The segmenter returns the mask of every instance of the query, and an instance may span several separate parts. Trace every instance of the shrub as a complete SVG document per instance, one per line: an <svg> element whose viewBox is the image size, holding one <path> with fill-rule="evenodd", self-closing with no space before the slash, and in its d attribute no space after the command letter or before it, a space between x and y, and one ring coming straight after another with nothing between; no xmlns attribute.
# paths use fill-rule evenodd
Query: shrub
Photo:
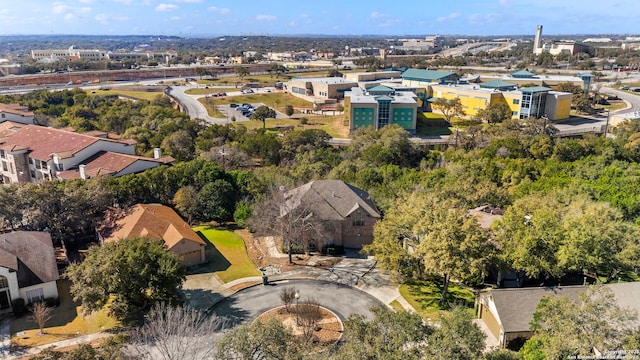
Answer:
<svg viewBox="0 0 640 360"><path fill-rule="evenodd" d="M11 302L13 314L17 317L20 317L26 314L28 311L25 300L21 298L16 299Z"/></svg>
<svg viewBox="0 0 640 360"><path fill-rule="evenodd" d="M51 297L44 299L45 304L49 307L56 307L60 305L60 301L59 298Z"/></svg>

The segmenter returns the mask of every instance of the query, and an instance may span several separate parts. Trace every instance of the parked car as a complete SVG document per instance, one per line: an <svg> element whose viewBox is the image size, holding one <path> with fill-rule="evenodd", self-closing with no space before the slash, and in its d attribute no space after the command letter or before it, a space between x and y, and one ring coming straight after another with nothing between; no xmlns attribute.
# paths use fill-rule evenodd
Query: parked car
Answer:
<svg viewBox="0 0 640 360"><path fill-rule="evenodd" d="M635 92L640 92L640 87L635 87L637 88L633 88L632 91Z"/></svg>
<svg viewBox="0 0 640 360"><path fill-rule="evenodd" d="M622 86L621 85L620 90L629 90L630 89L629 86Z"/></svg>
<svg viewBox="0 0 640 360"><path fill-rule="evenodd" d="M242 90L242 94L250 94L255 92L251 89L244 89L246 90Z"/></svg>
<svg viewBox="0 0 640 360"><path fill-rule="evenodd" d="M235 103L231 103L230 105L229 103L230 108L237 108L238 106L239 105Z"/></svg>
<svg viewBox="0 0 640 360"><path fill-rule="evenodd" d="M219 96L226 96L227 95L226 92L220 92L216 94Z"/></svg>

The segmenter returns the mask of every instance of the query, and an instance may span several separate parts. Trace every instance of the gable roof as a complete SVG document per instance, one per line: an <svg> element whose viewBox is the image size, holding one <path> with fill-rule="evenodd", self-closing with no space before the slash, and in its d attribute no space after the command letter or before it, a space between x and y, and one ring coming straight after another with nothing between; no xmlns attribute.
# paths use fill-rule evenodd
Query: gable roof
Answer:
<svg viewBox="0 0 640 360"><path fill-rule="evenodd" d="M183 240L194 242L203 246L206 244L172 208L158 204L137 204L124 213L115 214L115 219L110 222L105 222L99 231L105 242L110 242L137 236L146 237L150 239L162 239L169 250Z"/></svg>
<svg viewBox="0 0 640 360"><path fill-rule="evenodd" d="M541 86L533 86L529 87L521 88L520 91L524 93L546 92L553 90L552 89L547 87Z"/></svg>
<svg viewBox="0 0 640 360"><path fill-rule="evenodd" d="M87 178L91 178L102 175L107 175L118 174L130 166L139 161L146 161L161 164L167 164L174 161L173 157L167 156L156 158L151 158L133 155L116 153L106 151L102 151L82 163L86 165L85 172ZM59 177L66 179L77 178L81 177L78 169L73 170L68 170L60 173Z"/></svg>
<svg viewBox="0 0 640 360"><path fill-rule="evenodd" d="M457 74L453 72L446 72L430 70L418 69L408 69L402 74L402 78L408 80L432 82L436 80L442 80L452 76L457 76Z"/></svg>
<svg viewBox="0 0 640 360"><path fill-rule="evenodd" d="M562 287L542 287L528 288L494 289L490 293L499 315L499 319L502 324L505 333L512 332L525 332L530 331L530 321L533 320L533 315L541 298L545 296L566 296L574 300L578 300L579 294L585 292L588 288L584 286L566 286ZM626 308L640 312L640 282L630 282L628 283L609 284L603 285L613 292L617 304L622 308Z"/></svg>
<svg viewBox="0 0 640 360"><path fill-rule="evenodd" d="M21 288L47 282L59 280L59 275L54 250L50 234L46 232L26 231L17 231L0 235L0 266L17 272L18 286Z"/></svg>
<svg viewBox="0 0 640 360"><path fill-rule="evenodd" d="M290 210L296 208L303 204L314 214L312 215L323 220L342 220L358 209L362 209L372 217L379 218L380 214L368 193L363 190L339 180L315 180L285 193L285 198L289 205Z"/></svg>
<svg viewBox="0 0 640 360"><path fill-rule="evenodd" d="M29 157L43 161L48 161L54 153L63 158L72 156L76 153L99 141L105 141L132 145L131 141L119 141L91 136L63 130L34 125L26 125L2 139L1 145L5 150L9 147L18 147L31 150Z"/></svg>
<svg viewBox="0 0 640 360"><path fill-rule="evenodd" d="M35 113L28 111L28 107L17 104L16 103L12 104L8 104L0 103L0 113L9 113L25 117L33 117Z"/></svg>
<svg viewBox="0 0 640 360"><path fill-rule="evenodd" d="M387 86L381 85L376 85L376 86L369 88L366 89L367 91L371 93L378 92L383 92L390 93L394 91L395 90Z"/></svg>

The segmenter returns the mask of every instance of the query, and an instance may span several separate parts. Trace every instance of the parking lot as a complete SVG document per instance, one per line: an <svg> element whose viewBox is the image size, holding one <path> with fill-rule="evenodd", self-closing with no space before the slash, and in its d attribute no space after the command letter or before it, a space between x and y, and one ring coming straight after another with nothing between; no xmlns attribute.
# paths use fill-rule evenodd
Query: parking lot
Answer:
<svg viewBox="0 0 640 360"><path fill-rule="evenodd" d="M223 113L227 119L227 121L234 121L231 119L235 117L235 121L245 121L249 120L249 113L245 116L242 112L237 110L241 106L246 103L238 102L236 107L233 107L233 104L225 105L217 105L216 109ZM286 115L276 110L276 114L277 114L276 118L288 118ZM250 105L255 109L265 104L261 103L252 103ZM238 100L242 100L239 97Z"/></svg>

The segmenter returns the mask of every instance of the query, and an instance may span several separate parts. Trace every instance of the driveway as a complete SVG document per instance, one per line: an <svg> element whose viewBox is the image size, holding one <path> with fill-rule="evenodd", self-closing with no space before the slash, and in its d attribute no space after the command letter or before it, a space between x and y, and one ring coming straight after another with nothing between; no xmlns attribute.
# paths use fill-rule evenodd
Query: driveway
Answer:
<svg viewBox="0 0 640 360"><path fill-rule="evenodd" d="M264 312L275 307L283 305L279 296L282 289L288 287L294 287L300 293L300 300L313 299L317 300L321 306L329 309L338 315L343 322L350 314L360 314L369 319L373 319L373 315L369 309L375 306L384 306L384 304L373 296L361 290L345 285L331 282L316 280L282 280L266 286L260 285L248 288L238 292L215 305L211 310L215 315L226 317L234 324L246 323L251 321Z"/></svg>

